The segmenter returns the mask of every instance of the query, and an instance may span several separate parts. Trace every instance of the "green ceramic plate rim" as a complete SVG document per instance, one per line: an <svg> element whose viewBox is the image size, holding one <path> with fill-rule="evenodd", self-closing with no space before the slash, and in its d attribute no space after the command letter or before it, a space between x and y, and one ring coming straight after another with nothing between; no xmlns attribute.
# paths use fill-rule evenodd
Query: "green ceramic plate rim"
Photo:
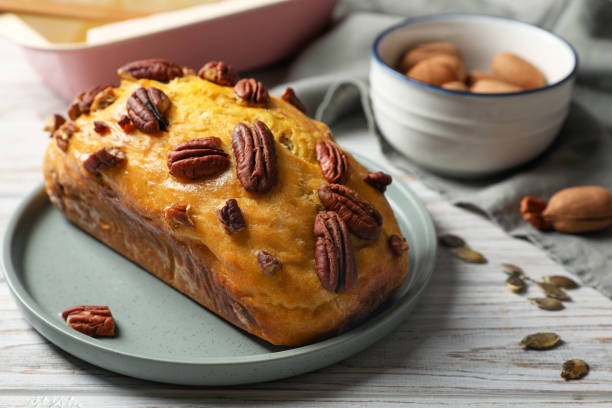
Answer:
<svg viewBox="0 0 612 408"><path fill-rule="evenodd" d="M412 301L419 299L422 292L427 286L433 272L437 247L437 240L434 226L430 215L422 202L398 177L394 177L394 186L400 189L404 196L409 199L413 208L418 210L419 220L429 232L424 238L429 241L425 246L433 249L432 256L424 260L427 264L420 267L426 275L419 286L409 287L393 305L354 328L340 335L309 345L296 347L281 351L243 356L211 357L187 361L183 360L162 359L120 351L107 347L95 339L82 335L66 326L58 327L57 324L48 320L44 311L40 310L37 303L28 293L19 280L11 253L16 228L27 213L28 207L36 205L41 196L47 196L42 183L22 201L11 217L4 236L3 249L3 258L6 275L6 280L15 298L34 316L47 327L76 341L106 352L139 360L159 363L191 366L212 365L226 366L231 365L240 365L284 360L303 356L321 351L375 333L379 325L383 325L387 320L391 320L398 314L404 314L405 309L410 308ZM389 170L385 166L371 161L360 155L351 152L362 164L371 169ZM413 284L419 280L415 278Z"/></svg>

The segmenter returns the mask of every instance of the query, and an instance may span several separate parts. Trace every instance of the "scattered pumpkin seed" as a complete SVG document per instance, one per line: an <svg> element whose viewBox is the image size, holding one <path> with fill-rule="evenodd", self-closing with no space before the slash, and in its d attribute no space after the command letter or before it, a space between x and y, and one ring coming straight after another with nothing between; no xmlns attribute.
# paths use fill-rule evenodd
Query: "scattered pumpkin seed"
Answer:
<svg viewBox="0 0 612 408"><path fill-rule="evenodd" d="M578 283L571 279L565 276L555 275L551 275L547 276L544 276L543 279L546 282L560 288L567 289L574 289L579 287Z"/></svg>
<svg viewBox="0 0 612 408"><path fill-rule="evenodd" d="M519 344L528 348L539 350L545 350L550 349L558 345L561 339L559 335L555 333L549 332L541 332L532 334L525 337L521 340Z"/></svg>
<svg viewBox="0 0 612 408"><path fill-rule="evenodd" d="M472 249L468 247L460 247L458 248L452 248L451 251L455 255L462 260L469 263L486 263L487 261L483 254Z"/></svg>
<svg viewBox="0 0 612 408"><path fill-rule="evenodd" d="M560 300L566 301L571 300L571 297L562 289L552 284L544 282L535 282L542 290L546 295L547 297L554 298Z"/></svg>
<svg viewBox="0 0 612 408"><path fill-rule="evenodd" d="M589 371L589 366L585 361L577 359L573 359L567 361L563 363L561 375L565 380L569 380L580 379L587 375Z"/></svg>
<svg viewBox="0 0 612 408"><path fill-rule="evenodd" d="M458 248L465 247L466 245L465 241L460 237L456 235L450 234L443 234L445 235L440 235L438 238L440 243L444 246L450 248Z"/></svg>
<svg viewBox="0 0 612 408"><path fill-rule="evenodd" d="M513 274L506 279L506 285L509 290L514 293L520 293L524 291L526 287L526 284L524 280L517 274Z"/></svg>
<svg viewBox="0 0 612 408"><path fill-rule="evenodd" d="M521 268L513 264L507 263L503 263L499 265L501 266L503 272L511 276L518 276L522 278L526 278L527 277L524 272Z"/></svg>
<svg viewBox="0 0 612 408"><path fill-rule="evenodd" d="M540 308L544 310L556 311L564 309L563 303L556 299L548 297L528 298L528 301L536 305Z"/></svg>

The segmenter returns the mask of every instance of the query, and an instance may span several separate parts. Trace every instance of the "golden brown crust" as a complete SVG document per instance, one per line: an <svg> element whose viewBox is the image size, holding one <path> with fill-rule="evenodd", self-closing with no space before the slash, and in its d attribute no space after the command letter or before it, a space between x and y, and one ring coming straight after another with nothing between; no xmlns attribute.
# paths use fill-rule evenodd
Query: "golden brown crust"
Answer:
<svg viewBox="0 0 612 408"><path fill-rule="evenodd" d="M300 345L337 333L368 315L401 285L408 268L408 255L394 256L386 243L389 237L400 232L390 207L383 195L362 180L368 171L349 155L350 173L347 185L377 208L383 218L382 232L376 240L366 241L352 236L358 271L357 287L352 291L335 293L323 289L315 272L313 222L322 207L316 195L317 188L326 182L316 159L315 146L318 141L332 139L326 126L308 118L288 103L275 98L265 107L256 107L236 101L231 89L188 75L165 84L148 80L123 81L120 88L115 89L116 100L110 107L76 119L78 130L71 138L66 153L53 142L48 146L44 161L45 185L52 202L74 223L177 289L239 327L272 343L282 345ZM266 194L247 193L236 178L230 139L233 127L240 122L250 124L262 119L275 135L278 163L278 183ZM187 140L210 136L220 137L223 151L230 154L230 168L216 176L190 182L170 176L166 163L167 154L176 145ZM164 91L173 103L167 114L170 124L167 132L150 136L135 130L127 135L116 123L125 113L125 100L138 86L156 87ZM120 147L126 154L126 163L94 175L84 170L82 160L90 153L107 146ZM217 218L216 209L231 198L237 199L247 227L229 236ZM189 204L193 227L176 226L164 220L164 209L174 204ZM282 269L271 275L262 274L255 254L259 251L270 252L282 262ZM93 130L93 121L105 121L112 131L102 137Z"/></svg>

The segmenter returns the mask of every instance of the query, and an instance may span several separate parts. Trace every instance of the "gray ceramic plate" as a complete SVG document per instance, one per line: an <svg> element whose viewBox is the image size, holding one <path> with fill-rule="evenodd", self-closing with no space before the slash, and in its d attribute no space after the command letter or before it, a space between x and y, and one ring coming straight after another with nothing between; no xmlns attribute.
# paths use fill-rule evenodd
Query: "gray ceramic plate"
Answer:
<svg viewBox="0 0 612 408"><path fill-rule="evenodd" d="M402 288L384 307L362 324L348 332L330 339L306 346L294 348L275 347L230 325L68 222L49 202L42 186L32 193L13 216L5 236L4 257L7 281L19 305L34 328L55 345L75 356L93 364L129 376L170 383L198 385L222 385L261 382L292 376L320 368L339 361L370 346L397 326L414 307L427 284L433 270L436 250L436 236L430 216L420 201L400 180L396 179L386 192L403 233L410 245L410 272ZM109 305L117 322L118 335L113 338L91 338L68 328L59 313L67 307L82 304ZM360 161L374 171L381 167L359 156Z"/></svg>

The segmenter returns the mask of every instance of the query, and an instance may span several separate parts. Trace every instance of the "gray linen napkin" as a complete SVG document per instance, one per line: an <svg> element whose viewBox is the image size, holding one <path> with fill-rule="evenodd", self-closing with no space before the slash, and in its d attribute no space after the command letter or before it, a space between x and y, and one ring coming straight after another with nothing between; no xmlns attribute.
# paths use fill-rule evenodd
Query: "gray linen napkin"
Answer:
<svg viewBox="0 0 612 408"><path fill-rule="evenodd" d="M418 176L424 183L438 191L453 203L483 213L512 236L525 238L544 250L552 258L580 277L584 283L595 287L612 298L612 230L580 235L566 235L554 232L542 233L523 222L518 210L520 199L527 194L547 199L555 191L570 186L592 184L612 188L612 141L606 127L612 127L612 24L612 3L606 0L544 0L530 1L528 9L524 9L525 2L494 0L463 0L452 2L429 0L385 0L371 1L347 0L340 3L336 11L339 22L325 35L312 44L297 57L290 69L287 80L317 119L334 126L347 117L363 116L370 132L379 139L382 152L393 164ZM456 11L483 12L515 18L542 26L565 37L576 47L581 60L574 100L570 114L557 140L543 155L528 164L499 176L485 180L469 181L445 178L418 167L392 149L376 130L369 104L367 77L371 44L379 31L409 16L449 10L449 4ZM273 91L280 94L285 85ZM342 138L342 134L335 132L335 137Z"/></svg>

